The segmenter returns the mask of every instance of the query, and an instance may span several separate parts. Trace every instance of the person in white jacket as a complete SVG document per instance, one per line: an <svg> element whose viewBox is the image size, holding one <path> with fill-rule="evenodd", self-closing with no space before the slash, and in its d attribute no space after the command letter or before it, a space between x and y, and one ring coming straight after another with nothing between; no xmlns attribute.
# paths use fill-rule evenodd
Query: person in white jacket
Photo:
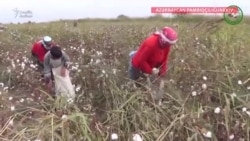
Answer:
<svg viewBox="0 0 250 141"><path fill-rule="evenodd" d="M54 93L57 94L62 92L63 91L68 94L74 95L74 91L73 88L69 75L69 70L68 72L69 67L70 59L68 55L58 46L53 46L50 51L46 53L45 57L44 58L44 74L45 82L48 88L52 91L53 87L53 80L55 80L55 89Z"/></svg>

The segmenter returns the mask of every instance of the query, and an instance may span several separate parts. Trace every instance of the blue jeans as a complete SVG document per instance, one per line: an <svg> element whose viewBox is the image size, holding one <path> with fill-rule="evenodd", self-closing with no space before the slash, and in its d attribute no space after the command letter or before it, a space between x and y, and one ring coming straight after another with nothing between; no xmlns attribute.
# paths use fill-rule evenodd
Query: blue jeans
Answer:
<svg viewBox="0 0 250 141"><path fill-rule="evenodd" d="M129 78L133 80L135 80L139 79L142 75L142 74L141 70L140 70L136 68L132 65L132 59L136 53L136 51L131 51L129 55L130 57L129 64L129 68L128 73L129 71Z"/></svg>

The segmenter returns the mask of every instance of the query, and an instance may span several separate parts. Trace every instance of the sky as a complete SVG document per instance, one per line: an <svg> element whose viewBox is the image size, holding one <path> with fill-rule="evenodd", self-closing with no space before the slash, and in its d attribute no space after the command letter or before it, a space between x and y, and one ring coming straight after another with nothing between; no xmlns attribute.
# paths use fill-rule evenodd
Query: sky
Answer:
<svg viewBox="0 0 250 141"><path fill-rule="evenodd" d="M200 7L204 6L209 7L226 7L230 5L235 5L239 6L242 10L244 15L250 15L250 7L249 0L0 0L0 23L15 23L19 22L21 23L29 21L38 22L44 22L53 21L61 19L70 19L93 18L115 18L119 15L123 14L132 17L146 17L154 15L151 11L151 7ZM15 8L19 12L18 16L14 10ZM19 16L26 14L30 14L26 17ZM29 11L29 13L26 12Z"/></svg>

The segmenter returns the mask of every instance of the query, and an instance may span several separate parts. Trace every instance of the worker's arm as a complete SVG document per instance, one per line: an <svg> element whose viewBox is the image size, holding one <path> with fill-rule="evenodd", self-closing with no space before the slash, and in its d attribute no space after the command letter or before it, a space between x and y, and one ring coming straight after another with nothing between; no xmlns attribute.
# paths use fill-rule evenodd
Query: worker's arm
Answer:
<svg viewBox="0 0 250 141"><path fill-rule="evenodd" d="M63 51L62 52L62 59L64 63L64 67L69 68L70 60L69 56Z"/></svg>
<svg viewBox="0 0 250 141"><path fill-rule="evenodd" d="M51 80L51 72L50 57L50 52L47 52L44 58L44 76L46 84L50 82Z"/></svg>

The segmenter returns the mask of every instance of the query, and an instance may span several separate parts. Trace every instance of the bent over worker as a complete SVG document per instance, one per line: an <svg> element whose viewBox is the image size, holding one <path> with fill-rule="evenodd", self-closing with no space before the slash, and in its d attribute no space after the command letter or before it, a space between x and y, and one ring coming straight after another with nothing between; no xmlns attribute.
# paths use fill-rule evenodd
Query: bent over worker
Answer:
<svg viewBox="0 0 250 141"><path fill-rule="evenodd" d="M43 38L35 42L32 47L31 52L32 58L34 62L35 63L37 64L39 68L37 69L42 70L44 66L43 65L44 57L47 52L51 49L51 47L55 45L55 44L50 36L44 36Z"/></svg>
<svg viewBox="0 0 250 141"><path fill-rule="evenodd" d="M135 80L139 79L144 73L147 74L156 74L161 77L165 76L167 70L168 58L170 52L171 46L175 44L177 41L177 32L172 28L168 27L164 27L161 31L158 31L146 38L142 43L140 47L137 51L132 51L130 54L130 58L129 75L130 79Z"/></svg>
<svg viewBox="0 0 250 141"><path fill-rule="evenodd" d="M69 97L74 97L74 91L73 86L71 82L71 80L69 76L69 67L70 59L68 55L58 46L54 46L49 50L51 51L47 52L44 58L44 72L45 82L48 88L52 91L53 85L53 80L55 80L55 87L54 94L58 94L64 92L65 95L72 95Z"/></svg>
<svg viewBox="0 0 250 141"><path fill-rule="evenodd" d="M158 31L146 38L142 43L140 47L137 51L133 51L128 55L130 55L129 70L129 75L130 79L137 81L140 77L145 76L144 74L151 76L157 76L156 80L152 81L160 82L152 84L150 78L149 80L148 78L151 89L151 93L154 100L160 105L163 97L164 91L164 82L162 78L166 75L167 70L168 66L168 59L172 44L173 46L177 41L178 37L177 36L177 32L172 28L168 27L164 27L161 31Z"/></svg>

